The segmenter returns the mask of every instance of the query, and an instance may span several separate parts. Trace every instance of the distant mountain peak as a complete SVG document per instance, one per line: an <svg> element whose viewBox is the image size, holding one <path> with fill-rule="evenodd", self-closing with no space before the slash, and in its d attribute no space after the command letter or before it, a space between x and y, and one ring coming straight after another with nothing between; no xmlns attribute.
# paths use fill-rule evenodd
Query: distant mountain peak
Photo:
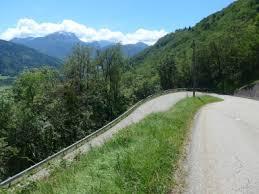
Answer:
<svg viewBox="0 0 259 194"><path fill-rule="evenodd" d="M55 40L67 41L80 42L79 38L73 33L71 32L61 31L57 31L59 32L55 32L50 34L45 37L45 38Z"/></svg>
<svg viewBox="0 0 259 194"><path fill-rule="evenodd" d="M142 45L149 46L143 42L137 42L136 45Z"/></svg>

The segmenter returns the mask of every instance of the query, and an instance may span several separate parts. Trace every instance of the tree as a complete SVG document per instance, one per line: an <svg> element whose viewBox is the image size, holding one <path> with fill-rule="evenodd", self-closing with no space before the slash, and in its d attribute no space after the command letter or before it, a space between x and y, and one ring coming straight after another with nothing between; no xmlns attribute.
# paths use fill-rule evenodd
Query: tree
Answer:
<svg viewBox="0 0 259 194"><path fill-rule="evenodd" d="M0 138L0 181L7 176L10 172L9 173L8 163L16 154L17 150L14 148L8 145L8 144L5 140L5 138Z"/></svg>
<svg viewBox="0 0 259 194"><path fill-rule="evenodd" d="M169 56L164 57L160 63L158 71L159 71L159 75L160 79L161 88L164 90L175 88L177 87L177 70L175 61L173 56L171 55L167 55Z"/></svg>
<svg viewBox="0 0 259 194"><path fill-rule="evenodd" d="M12 130L14 126L12 120L13 122L14 117L12 96L9 91L8 92L2 93L0 96L0 181L4 178L10 174L10 169L8 166L9 161L13 159L12 158L16 156L16 149L8 144L8 138L10 138L9 134L11 130Z"/></svg>
<svg viewBox="0 0 259 194"><path fill-rule="evenodd" d="M66 81L70 82L71 87L74 87L75 91L75 92L79 93L83 91L84 87L89 88L89 83L91 78L92 79L93 78L92 74L93 74L95 70L92 62L91 61L91 52L89 48L81 45L77 45L74 49L71 55L66 62L64 66L64 74Z"/></svg>
<svg viewBox="0 0 259 194"><path fill-rule="evenodd" d="M96 70L94 64L91 59L91 52L89 48L81 45L77 45L74 49L71 55L66 62L64 66L64 82L62 86L62 94L60 100L63 107L60 107L61 114L59 118L62 118L63 122L59 123L59 127L62 138L66 144L72 143L86 135L88 130L92 127L92 123L90 119L92 112L92 108L89 101L91 90L95 89L91 85L94 80L96 76Z"/></svg>
<svg viewBox="0 0 259 194"><path fill-rule="evenodd" d="M121 72L124 65L124 60L120 48L121 50L120 45L116 45L116 46L106 49L100 56L98 60L99 60L99 64L102 74L102 78L101 78L105 85L108 112L109 112L109 120L113 118L119 114L124 108L123 109L122 103L123 97L120 91L121 77Z"/></svg>
<svg viewBox="0 0 259 194"><path fill-rule="evenodd" d="M8 132L7 140L9 145L17 149L17 155L9 161L8 165L12 173L15 173L47 157L53 148L51 145L55 142L55 138L47 138L52 134L48 127L50 125L46 113L47 105L49 100L48 96L48 92L50 92L56 83L56 72L50 69L43 68L39 70L35 69L30 70L23 73L18 77L13 87L13 98L15 106L13 118L11 122L13 126Z"/></svg>

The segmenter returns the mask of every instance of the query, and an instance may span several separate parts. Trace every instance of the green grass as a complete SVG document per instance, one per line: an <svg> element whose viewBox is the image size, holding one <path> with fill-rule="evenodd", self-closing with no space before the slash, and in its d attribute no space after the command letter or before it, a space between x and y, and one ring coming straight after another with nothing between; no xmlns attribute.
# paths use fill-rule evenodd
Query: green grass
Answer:
<svg viewBox="0 0 259 194"><path fill-rule="evenodd" d="M183 151L184 143L191 123L195 114L200 107L208 103L219 101L219 99L207 96L185 99L179 102L168 112L152 114L140 122L122 130L111 140L101 147L92 149L88 154L82 156L70 166L57 169L52 176L45 180L33 184L26 190L20 191L23 193L44 193L48 194L57 193L72 193L119 193L167 193L174 185L173 174L177 168L177 165Z"/></svg>

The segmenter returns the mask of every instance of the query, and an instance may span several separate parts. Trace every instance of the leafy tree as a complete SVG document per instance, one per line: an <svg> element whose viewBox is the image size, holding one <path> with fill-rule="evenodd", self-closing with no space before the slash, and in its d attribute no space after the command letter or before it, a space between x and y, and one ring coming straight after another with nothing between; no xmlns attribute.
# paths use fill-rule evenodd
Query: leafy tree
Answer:
<svg viewBox="0 0 259 194"><path fill-rule="evenodd" d="M169 55L162 59L162 60L159 66L159 70L160 83L163 90L165 90L175 88L177 87L177 70L175 61L173 56L172 56Z"/></svg>
<svg viewBox="0 0 259 194"><path fill-rule="evenodd" d="M49 123L45 114L46 110L46 105L48 97L46 91L50 91L55 84L56 76L56 72L50 69L44 69L38 70L34 69L34 70L27 71L20 75L14 85L13 88L14 113L13 126L8 132L7 140L9 145L17 149L17 155L13 159L9 161L9 167L11 168L11 172L14 173L19 171L30 165L35 163L45 158L49 155L49 150L54 149L51 147L53 139L46 139L46 136L49 136L51 131L46 130Z"/></svg>
<svg viewBox="0 0 259 194"><path fill-rule="evenodd" d="M5 138L0 138L0 180L2 180L2 178L6 177L10 172L9 173L9 168L6 167L8 163L16 154L16 149L8 145L8 144L5 140Z"/></svg>
<svg viewBox="0 0 259 194"><path fill-rule="evenodd" d="M122 54L120 50L120 45L117 45L106 50L100 55L99 59L97 59L99 62L98 66L99 66L101 70L102 77L101 79L104 83L106 87L105 89L106 93L107 105L107 110L109 113L108 117L111 119L118 115L124 108L123 105L123 97L120 90L121 85L121 73L122 69L124 66L124 60Z"/></svg>

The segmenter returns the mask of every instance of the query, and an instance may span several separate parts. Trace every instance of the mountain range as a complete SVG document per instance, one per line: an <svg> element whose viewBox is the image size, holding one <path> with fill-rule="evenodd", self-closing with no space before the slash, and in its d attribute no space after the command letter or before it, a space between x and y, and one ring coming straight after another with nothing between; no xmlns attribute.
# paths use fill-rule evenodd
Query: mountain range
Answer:
<svg viewBox="0 0 259 194"><path fill-rule="evenodd" d="M35 68L40 67L44 65L47 65L51 67L57 67L61 65L62 61L58 59L41 53L35 50L36 49L29 48L25 46L13 43L8 41L0 40L0 74L5 75L15 75L23 70L27 68Z"/></svg>
<svg viewBox="0 0 259 194"><path fill-rule="evenodd" d="M85 42L81 41L74 33L66 32L55 32L44 37L40 37L32 38L34 37L22 38L15 38L10 41L17 44L19 44L32 48L40 52L56 58L62 59L62 60L69 56L69 55L72 51L73 47L74 47L78 44L83 45L90 47L93 51L94 52L97 50L105 50L105 49L115 45L115 43L113 42L101 40L102 41ZM137 54L142 51L149 46L145 44L140 42L139 43L122 45L121 49L125 57L131 57Z"/></svg>
<svg viewBox="0 0 259 194"><path fill-rule="evenodd" d="M57 32L48 35L44 37L32 38L34 37L20 38L15 38L10 41L0 40L0 74L5 75L15 75L23 70L27 68L36 68L45 65L52 67L56 67L60 66L63 62L71 53L73 48L78 44L87 46L91 48L94 55L97 50L104 50L115 45L115 43L108 41L104 41L84 42L79 39L75 34L67 32ZM121 45L121 50L125 57L130 57L134 56L142 51L149 46L145 44L141 42L134 44Z"/></svg>

